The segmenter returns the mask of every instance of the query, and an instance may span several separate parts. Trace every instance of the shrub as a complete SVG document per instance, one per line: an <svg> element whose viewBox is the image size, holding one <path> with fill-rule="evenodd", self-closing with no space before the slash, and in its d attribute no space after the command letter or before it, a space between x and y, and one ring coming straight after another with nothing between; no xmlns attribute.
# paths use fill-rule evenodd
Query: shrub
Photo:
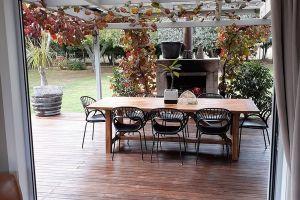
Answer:
<svg viewBox="0 0 300 200"><path fill-rule="evenodd" d="M85 64L79 60L69 60L64 57L60 56L59 56L54 60L53 65L55 67L57 67L62 70L85 70L86 68Z"/></svg>
<svg viewBox="0 0 300 200"><path fill-rule="evenodd" d="M65 57L61 56L57 56L57 57L53 62L53 67L56 67L62 70L67 70L68 66L68 61Z"/></svg>
<svg viewBox="0 0 300 200"><path fill-rule="evenodd" d="M67 69L70 70L85 70L86 68L85 64L79 60L72 60L68 61Z"/></svg>
<svg viewBox="0 0 300 200"><path fill-rule="evenodd" d="M113 89L113 95L116 96L135 96L137 95L135 91L137 90L134 85L133 86L128 78L126 78L126 77L123 70L119 67L114 67L113 70L113 75L110 80L111 86L112 91Z"/></svg>
<svg viewBox="0 0 300 200"><path fill-rule="evenodd" d="M242 64L238 72L237 71L236 77L232 82L232 87L230 92L232 96L239 98L252 98L254 102L255 102L259 109L262 109L264 104L271 103L272 99L272 95L271 91L270 91L273 85L273 78L268 68L262 65L262 63L258 61L249 61Z"/></svg>

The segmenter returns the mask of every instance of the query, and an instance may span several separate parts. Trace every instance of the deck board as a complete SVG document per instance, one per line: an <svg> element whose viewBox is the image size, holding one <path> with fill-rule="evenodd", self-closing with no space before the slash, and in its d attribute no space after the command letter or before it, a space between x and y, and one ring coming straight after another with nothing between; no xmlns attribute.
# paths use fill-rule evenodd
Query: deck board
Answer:
<svg viewBox="0 0 300 200"><path fill-rule="evenodd" d="M121 151L116 154L113 162L110 155L105 154L105 123L100 123L95 126L95 139L91 141L91 126L88 127L84 149L81 149L81 144L84 125L84 115L79 113L67 113L57 117L45 118L32 117L35 160L37 183L38 199L75 199L206 199L246 199L267 199L269 168L270 150L264 150L263 138L261 133L253 130L244 130L239 161L230 163L224 159L222 145L203 144L199 147L201 152L197 167L195 163L195 153L184 154L184 166L180 165L178 154L178 144L171 142L162 143L162 148L159 152L158 162L154 153L154 162L150 164L150 153L149 149L142 162L139 143L131 140L129 147L126 142L121 145ZM189 151L194 152L194 144L189 144ZM146 127L146 132L150 135L150 127ZM191 123L189 132L193 132L193 127ZM147 142L149 148L152 142Z"/></svg>

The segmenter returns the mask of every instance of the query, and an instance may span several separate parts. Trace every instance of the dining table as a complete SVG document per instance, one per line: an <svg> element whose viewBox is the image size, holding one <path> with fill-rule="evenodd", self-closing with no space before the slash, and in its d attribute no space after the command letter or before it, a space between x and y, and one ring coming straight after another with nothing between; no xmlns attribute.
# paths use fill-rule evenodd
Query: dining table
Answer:
<svg viewBox="0 0 300 200"><path fill-rule="evenodd" d="M137 107L141 109L146 112L150 111L156 108L172 108L180 110L184 112L193 113L200 109L207 108L221 108L226 109L230 111L232 116L231 133L231 149L232 155L231 157L233 161L237 161L239 158L239 132L240 118L241 114L259 113L259 110L255 104L252 99L224 99L202 98L197 98L197 104L165 104L163 98L149 97L105 97L88 106L89 109L105 110L106 126L105 130L106 138L106 149L106 153L109 154L112 152L112 144L113 140L112 127L111 110L115 107L129 106L130 107Z"/></svg>

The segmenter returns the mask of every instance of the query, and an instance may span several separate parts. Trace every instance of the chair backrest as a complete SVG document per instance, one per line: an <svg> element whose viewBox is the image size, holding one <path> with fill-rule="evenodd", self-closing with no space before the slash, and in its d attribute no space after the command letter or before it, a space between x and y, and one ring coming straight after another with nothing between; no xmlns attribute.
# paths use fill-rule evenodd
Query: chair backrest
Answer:
<svg viewBox="0 0 300 200"><path fill-rule="evenodd" d="M268 103L264 105L260 112L260 114L259 114L263 121L267 124L268 120L271 115L272 111L272 104Z"/></svg>
<svg viewBox="0 0 300 200"><path fill-rule="evenodd" d="M22 194L18 183L14 175L5 173L0 173L0 199L11 200L22 200Z"/></svg>
<svg viewBox="0 0 300 200"><path fill-rule="evenodd" d="M225 98L221 95L216 93L203 93L199 95L198 98L210 98L221 99Z"/></svg>
<svg viewBox="0 0 300 200"><path fill-rule="evenodd" d="M150 111L149 116L151 120L153 128L154 126L158 124L163 127L164 126L169 126L168 122L169 123L172 123L172 126L177 126L178 128L179 129L175 131L178 132L182 130L183 130L188 121L188 117L187 113L181 111L176 109L170 108L157 108Z"/></svg>
<svg viewBox="0 0 300 200"><path fill-rule="evenodd" d="M211 122L216 128L218 126L222 127L227 126L229 127L231 123L231 114L229 110L221 108L205 108L197 111L196 110L195 116L196 124L198 127L209 126Z"/></svg>
<svg viewBox="0 0 300 200"><path fill-rule="evenodd" d="M117 125L124 124L128 124L128 119L130 124L134 123L135 124L139 124L141 128L146 122L147 118L145 112L139 108L135 107L116 107L112 109L111 113L112 121L115 126ZM127 122L123 121L126 120L127 120Z"/></svg>
<svg viewBox="0 0 300 200"><path fill-rule="evenodd" d="M89 110L87 109L87 105L88 106L93 103L97 101L93 98L88 96L83 96L81 97L80 98L81 102L83 107L86 114L87 115L89 114Z"/></svg>

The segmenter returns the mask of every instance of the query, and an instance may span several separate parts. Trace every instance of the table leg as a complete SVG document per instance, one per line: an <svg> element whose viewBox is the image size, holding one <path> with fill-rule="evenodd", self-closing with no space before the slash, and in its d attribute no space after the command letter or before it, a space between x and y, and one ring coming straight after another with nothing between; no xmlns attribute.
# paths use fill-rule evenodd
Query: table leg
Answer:
<svg viewBox="0 0 300 200"><path fill-rule="evenodd" d="M238 151L239 143L239 124L240 114L238 113L233 113L232 118L232 130L231 128L232 134L232 160L237 161L239 157Z"/></svg>
<svg viewBox="0 0 300 200"><path fill-rule="evenodd" d="M106 110L105 112L106 122L106 154L110 154L112 151L112 127L111 112L110 110Z"/></svg>

